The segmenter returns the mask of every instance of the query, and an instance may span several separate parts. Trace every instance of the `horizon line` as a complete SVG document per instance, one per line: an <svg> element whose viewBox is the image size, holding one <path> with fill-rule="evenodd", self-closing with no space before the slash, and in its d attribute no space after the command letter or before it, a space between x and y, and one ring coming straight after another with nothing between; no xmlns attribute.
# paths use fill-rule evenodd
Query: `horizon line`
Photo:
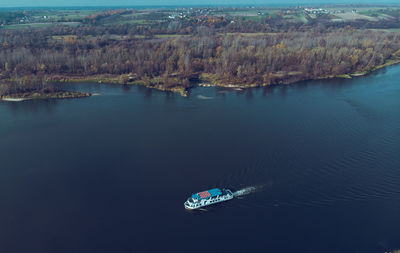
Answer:
<svg viewBox="0 0 400 253"><path fill-rule="evenodd" d="M318 3L290 3L282 4L284 3L278 4L161 4L163 5L157 4L146 4L124 5L49 5L27 6L12 6L0 7L0 9L15 8L69 8L100 7L120 7L124 8L135 7L192 7L225 7L229 6L236 7L234 6L253 7L266 7L273 6L277 7L294 6L400 6L400 3L384 3L380 2L381 3L322 3L316 4Z"/></svg>

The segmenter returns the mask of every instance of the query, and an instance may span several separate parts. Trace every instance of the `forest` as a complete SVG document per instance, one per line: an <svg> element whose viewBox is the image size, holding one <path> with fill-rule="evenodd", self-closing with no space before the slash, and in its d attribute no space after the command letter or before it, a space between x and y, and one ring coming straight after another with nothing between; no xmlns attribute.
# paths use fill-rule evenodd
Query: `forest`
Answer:
<svg viewBox="0 0 400 253"><path fill-rule="evenodd" d="M229 20L225 17L208 17L196 22L192 19L166 20L150 25L124 24L116 26L106 26L103 20L118 15L126 15L125 11L104 12L86 17L79 26L70 26L61 24L48 27L25 29L0 29L0 84L0 96L28 90L43 89L46 82L77 80L90 80L128 84L140 84L163 90L186 91L200 83L221 86L229 86L250 87L292 83L303 80L336 77L346 77L364 74L382 66L398 62L400 58L400 34L391 32L358 28L360 21L355 21L351 24L331 25L316 22L298 23L284 23L278 18L270 22L238 19ZM386 21L382 21L379 25L385 25ZM372 27L378 25L370 21Z"/></svg>

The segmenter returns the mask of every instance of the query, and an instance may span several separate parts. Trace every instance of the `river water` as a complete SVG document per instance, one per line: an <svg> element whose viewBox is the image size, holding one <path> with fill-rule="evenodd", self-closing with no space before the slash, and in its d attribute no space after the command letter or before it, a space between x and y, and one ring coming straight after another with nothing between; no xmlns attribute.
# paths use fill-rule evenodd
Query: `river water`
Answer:
<svg viewBox="0 0 400 253"><path fill-rule="evenodd" d="M103 94L83 99L12 102L0 102L0 252L8 253L21 252L59 253L68 252L352 252L383 252L400 247L400 66L394 66L368 76L349 80L329 80L305 82L287 86L242 90L227 90L210 87L193 89L188 98L135 86L131 87L100 84L68 84L66 88ZM183 203L193 193L215 187L225 187L237 192L238 198L220 205L193 212L184 211Z"/></svg>

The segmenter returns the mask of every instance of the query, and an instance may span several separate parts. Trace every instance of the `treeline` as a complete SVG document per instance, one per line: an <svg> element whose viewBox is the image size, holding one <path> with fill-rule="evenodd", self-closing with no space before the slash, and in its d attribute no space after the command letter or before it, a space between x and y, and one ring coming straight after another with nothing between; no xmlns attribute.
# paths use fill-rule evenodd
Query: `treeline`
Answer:
<svg viewBox="0 0 400 253"><path fill-rule="evenodd" d="M33 85L27 80L33 76L39 79L51 79L58 75L70 76L125 75L129 77L126 81L140 81L150 85L157 84L167 88L175 86L191 87L195 81L201 80L222 85L232 84L243 85L264 85L295 82L294 81L368 71L392 58L400 57L400 35L392 33L365 31L350 29L337 29L327 32L315 30L310 32L286 32L247 36L217 34L207 27L200 26L196 35L185 37L137 39L133 37L115 38L109 34L98 36L65 36L61 38L54 38L54 30L16 30L0 31L0 79L16 81L22 85ZM58 27L59 32L65 32L74 28Z"/></svg>

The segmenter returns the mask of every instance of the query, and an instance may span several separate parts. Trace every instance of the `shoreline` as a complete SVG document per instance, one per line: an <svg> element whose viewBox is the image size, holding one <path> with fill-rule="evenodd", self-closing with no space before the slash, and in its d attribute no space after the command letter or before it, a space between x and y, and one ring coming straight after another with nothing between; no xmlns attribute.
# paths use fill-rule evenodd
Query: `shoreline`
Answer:
<svg viewBox="0 0 400 253"><path fill-rule="evenodd" d="M30 100L51 99L63 99L80 98L89 97L93 95L90 93L85 92L67 91L61 90L63 91L57 91L46 93L44 93L40 91L28 91L0 96L0 100L2 101L9 102L20 102Z"/></svg>
<svg viewBox="0 0 400 253"><path fill-rule="evenodd" d="M225 82L221 80L213 79L213 74L207 73L200 74L199 83L190 87L184 87L180 85L169 87L164 87L160 81L158 76L149 81L138 80L133 74L113 75L109 74L88 76L78 76L54 75L49 77L46 81L56 83L66 83L64 82L75 83L86 82L103 84L140 85L150 89L155 89L160 91L177 93L184 97L187 97L190 89L197 87L216 87L238 89L244 89L260 87L264 87L278 85L287 85L294 84L299 82L339 78L350 79L367 75L383 68L395 65L400 64L400 59L391 59L386 62L371 69L360 72L355 72L347 74L334 75L330 75L314 78L297 79L294 77L290 80L279 80L275 83L251 84L237 84ZM0 96L0 100L5 101L16 102L37 99L55 99L88 97L96 94L92 94L84 92L70 91L60 91L52 93L44 94L37 91L26 92Z"/></svg>
<svg viewBox="0 0 400 253"><path fill-rule="evenodd" d="M361 72L355 72L347 74L334 75L330 75L313 78L298 79L293 81L289 81L281 80L276 83L266 84L248 84L244 85L229 83L225 84L221 82L210 81L208 80L204 82L199 84L198 86L203 87L218 87L223 88L242 89L262 87L281 85L288 85L295 84L299 82L310 81L320 80L339 79L351 79L359 77L365 76L383 68L400 64L400 59L392 59L381 65L375 67L370 70L366 70Z"/></svg>

